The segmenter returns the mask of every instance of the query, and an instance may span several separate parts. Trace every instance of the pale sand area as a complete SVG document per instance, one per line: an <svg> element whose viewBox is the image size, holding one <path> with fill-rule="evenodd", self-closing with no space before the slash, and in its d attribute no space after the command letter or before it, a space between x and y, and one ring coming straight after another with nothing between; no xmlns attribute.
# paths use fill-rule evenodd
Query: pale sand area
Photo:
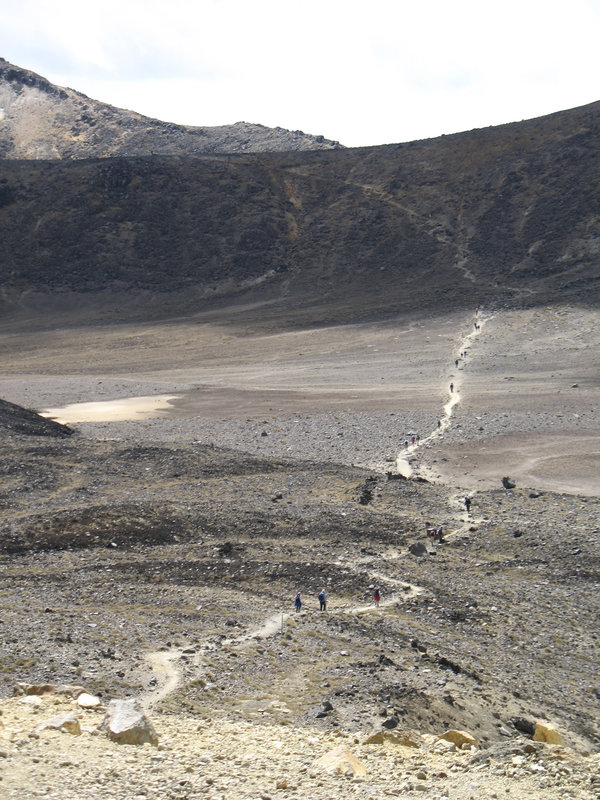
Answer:
<svg viewBox="0 0 600 800"><path fill-rule="evenodd" d="M482 310L483 327L476 337L472 336L474 315L456 314L434 319L399 319L381 323L325 327L298 331L256 331L243 324L221 324L216 315L160 324L115 326L25 334L0 333L0 397L35 409L56 409L72 404L130 399L128 421L79 424L83 435L147 436L168 441L195 439L263 454L355 463L384 471L403 453L402 440L411 433L419 433L422 445L407 454L412 468L455 487L496 489L503 474L517 478L518 485L586 494L600 494L600 428L598 424L600 389L596 355L600 346L600 313L578 308L554 307L527 311ZM136 398L170 398L166 407L142 408Z"/></svg>
<svg viewBox="0 0 600 800"><path fill-rule="evenodd" d="M62 424L71 425L84 422L112 422L159 417L161 412L168 409L171 401L177 399L178 395L157 395L153 396L132 397L116 400L91 402L70 404L60 408L49 408L41 410L40 414Z"/></svg>

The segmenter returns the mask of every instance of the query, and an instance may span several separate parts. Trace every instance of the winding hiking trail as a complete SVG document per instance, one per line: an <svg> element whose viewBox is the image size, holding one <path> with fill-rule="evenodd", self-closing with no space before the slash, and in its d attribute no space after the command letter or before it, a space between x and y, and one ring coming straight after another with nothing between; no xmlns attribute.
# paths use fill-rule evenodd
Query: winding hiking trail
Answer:
<svg viewBox="0 0 600 800"><path fill-rule="evenodd" d="M196 671L195 678L201 677L206 666L202 653L207 651L212 652L224 646L242 648L252 641L269 638L284 630L285 624L293 614L278 611L267 616L259 626L239 636L220 640L217 644L214 640L192 648L177 647L151 652L146 655L146 661L152 673L152 688L143 692L141 698L142 705L148 710L173 693L183 681L183 671L179 665L185 652L194 652L193 665ZM477 339L485 323L494 317L476 312L473 322L473 329L460 340L453 358L454 362L447 375L447 398L437 428L416 443L408 445L398 456L396 462L398 472L406 478L412 477L413 471L409 458L422 445L441 438L450 425L454 409L460 403L462 386L464 381L464 369L470 361L469 348ZM378 612L383 608L408 600L422 593L423 589L395 578L377 573L372 576L375 582L397 586L403 590L403 596L394 593L382 598L378 605L373 602L335 607L335 613L359 615ZM468 520L460 519L461 524L452 531L445 533L445 538L450 539L465 534L472 525L482 521L467 514ZM462 511L462 493L453 492L448 498L448 503L455 515ZM427 467L420 466L420 475L428 472Z"/></svg>
<svg viewBox="0 0 600 800"><path fill-rule="evenodd" d="M150 710L174 692L183 681L183 671L178 664L187 648L176 646L147 653L145 659L152 673L151 688L145 690L140 697L141 704L146 711ZM200 678L207 667L202 656L203 652L212 652L225 646L241 648L253 641L269 638L283 631L286 623L295 614L281 611L268 615L259 626L239 636L223 639L217 645L211 640L187 650L195 653L193 663L195 670L194 680ZM378 581L400 585L404 590L403 598L394 593L382 598L377 606L373 601L355 605L342 605L327 613L337 613L357 615L376 613L381 609L412 598L424 592L422 588L394 578L377 574Z"/></svg>

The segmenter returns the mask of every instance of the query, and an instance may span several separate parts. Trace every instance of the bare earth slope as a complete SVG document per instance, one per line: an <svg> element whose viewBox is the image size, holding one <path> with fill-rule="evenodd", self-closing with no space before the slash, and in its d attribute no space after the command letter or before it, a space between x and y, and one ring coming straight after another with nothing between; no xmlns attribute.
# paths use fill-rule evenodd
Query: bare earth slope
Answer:
<svg viewBox="0 0 600 800"><path fill-rule="evenodd" d="M148 118L134 112L117 108L92 99L72 89L55 86L41 76L0 59L0 157L10 159L72 159L159 154L199 154L233 152L260 152L274 150L326 149L341 146L320 136L243 122L215 127L191 127Z"/></svg>
<svg viewBox="0 0 600 800"><path fill-rule="evenodd" d="M238 302L270 304L262 315L286 325L377 318L400 311L430 315L478 306L537 306L560 301L597 306L599 295L600 107L599 103L544 118L405 145L292 154L268 153L243 156L106 158L86 161L5 161L0 189L1 295L3 312L43 326L43 315L63 310L65 320L109 321L181 315Z"/></svg>

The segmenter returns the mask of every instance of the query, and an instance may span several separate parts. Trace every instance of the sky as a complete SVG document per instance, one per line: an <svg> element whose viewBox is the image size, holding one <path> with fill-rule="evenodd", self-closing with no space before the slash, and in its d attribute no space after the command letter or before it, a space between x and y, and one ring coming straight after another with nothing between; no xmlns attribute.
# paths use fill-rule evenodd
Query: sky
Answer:
<svg viewBox="0 0 600 800"><path fill-rule="evenodd" d="M403 142L535 117L600 100L600 0L296 0L94 0L0 0L0 57L42 75L55 84L75 89L97 100L163 120L197 126L230 124L241 120L326 136L350 147Z"/></svg>

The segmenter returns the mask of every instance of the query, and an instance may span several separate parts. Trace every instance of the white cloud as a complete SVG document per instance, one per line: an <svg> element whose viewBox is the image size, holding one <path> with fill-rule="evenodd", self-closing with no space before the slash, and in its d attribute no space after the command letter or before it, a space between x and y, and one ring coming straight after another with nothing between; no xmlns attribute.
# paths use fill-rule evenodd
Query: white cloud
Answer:
<svg viewBox="0 0 600 800"><path fill-rule="evenodd" d="M600 0L506 0L502 4L471 0L424 0L371 0L367 3L350 0L309 0L293 4L280 0L143 0L106 0L102 4L68 0L23 0L18 4L0 1L3 21L0 33L0 51L8 60L104 101L164 119L195 125L226 124L240 119L319 133L351 145L401 141L527 118L600 99L597 81L597 43L600 38Z"/></svg>

